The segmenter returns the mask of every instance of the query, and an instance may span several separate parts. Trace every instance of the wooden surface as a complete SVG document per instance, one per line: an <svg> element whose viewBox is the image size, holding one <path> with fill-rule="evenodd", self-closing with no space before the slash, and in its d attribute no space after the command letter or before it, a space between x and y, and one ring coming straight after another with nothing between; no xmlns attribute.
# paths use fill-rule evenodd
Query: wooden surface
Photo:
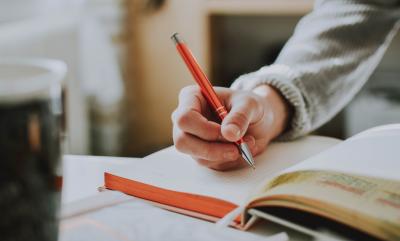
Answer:
<svg viewBox="0 0 400 241"><path fill-rule="evenodd" d="M131 113L131 119L130 132L125 147L126 153L132 153L145 154L157 148L172 144L171 133L171 123L170 116L177 104L178 95L181 88L194 83L189 73L181 61L169 37L175 32L179 32L190 44L191 49L197 57L200 64L206 68L207 64L205 43L207 43L205 18L200 0L191 1L171 0L161 9L155 12L143 10L143 6L136 0L128 1L129 16L128 25L130 35L126 77L127 91L130 96L128 102L127 111Z"/></svg>

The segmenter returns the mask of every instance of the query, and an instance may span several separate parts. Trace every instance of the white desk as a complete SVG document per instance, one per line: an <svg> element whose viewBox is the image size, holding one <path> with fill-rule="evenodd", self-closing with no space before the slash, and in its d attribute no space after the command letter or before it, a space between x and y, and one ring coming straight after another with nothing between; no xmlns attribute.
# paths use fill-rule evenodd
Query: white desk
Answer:
<svg viewBox="0 0 400 241"><path fill-rule="evenodd" d="M96 195L98 192L98 188L104 185L104 172L122 168L132 162L139 160L139 158L129 158L113 157L93 156L65 155L63 159L63 180L62 199L62 203L66 204Z"/></svg>
<svg viewBox="0 0 400 241"><path fill-rule="evenodd" d="M107 212L110 218L102 218L102 225L110 225L110 219L113 219L112 223L119 223L123 225L127 222L131 223L132 232L135 233L134 238L125 237L124 239L114 238L108 238L108 240L157 240L161 239L168 240L184 240L189 237L192 240L219 240L223 239L240 240L257 240L263 237L278 233L283 230L279 226L272 224L260 223L251 228L250 232L243 232L231 229L227 232L216 231L211 235L209 231L213 224L203 221L159 209L144 203L132 197L132 201L122 203L112 210L103 209L102 213ZM63 172L64 180L62 196L62 202L64 207L70 205L74 202L90 197L95 197L98 193L97 188L103 185L103 175L104 171L111 171L127 167L134 161L138 161L141 159L133 158L99 157L88 156L64 156ZM79 232L75 230L72 234L65 231L65 229L61 228L60 240L103 240L100 237L97 239L99 233L88 228L79 229ZM313 150L309 151L309 155L315 154L339 142L338 140L327 138L313 138ZM73 218L68 220L63 220L61 224L62 227L66 226L70 227L82 221L82 219ZM288 232L292 240L307 240L306 237L296 233ZM89 223L93 223L94 215L98 218L100 214L89 214L91 222L84 218ZM119 224L112 233L118 232L122 228ZM207 230L207 235L203 236L204 230ZM127 217L127 213L130 218L128 221Z"/></svg>

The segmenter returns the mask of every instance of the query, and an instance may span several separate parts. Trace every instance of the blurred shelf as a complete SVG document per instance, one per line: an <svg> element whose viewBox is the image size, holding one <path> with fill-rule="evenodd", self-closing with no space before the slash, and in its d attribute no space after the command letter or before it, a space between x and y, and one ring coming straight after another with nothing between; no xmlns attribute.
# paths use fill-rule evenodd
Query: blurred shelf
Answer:
<svg viewBox="0 0 400 241"><path fill-rule="evenodd" d="M214 15L282 15L289 16L293 15L297 16L299 15L303 15L311 11L313 6L314 1L310 0L208 0L206 4L207 9L209 14Z"/></svg>

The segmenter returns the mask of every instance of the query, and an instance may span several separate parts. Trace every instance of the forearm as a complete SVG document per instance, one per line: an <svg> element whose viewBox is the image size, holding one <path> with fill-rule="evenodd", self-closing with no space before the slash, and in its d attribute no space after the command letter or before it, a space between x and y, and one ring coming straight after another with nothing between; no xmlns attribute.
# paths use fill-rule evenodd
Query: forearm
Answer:
<svg viewBox="0 0 400 241"><path fill-rule="evenodd" d="M285 138L294 138L304 134L320 126L336 114L355 94L362 86L369 77L379 62L395 32L398 19L398 7L384 4L365 4L360 1L318 1L313 12L301 20L296 29L295 33L285 46L274 65L265 67L256 72L245 75L239 78L232 87L239 89L251 89L264 84L268 84L279 90L293 108L294 112L288 130L285 134Z"/></svg>

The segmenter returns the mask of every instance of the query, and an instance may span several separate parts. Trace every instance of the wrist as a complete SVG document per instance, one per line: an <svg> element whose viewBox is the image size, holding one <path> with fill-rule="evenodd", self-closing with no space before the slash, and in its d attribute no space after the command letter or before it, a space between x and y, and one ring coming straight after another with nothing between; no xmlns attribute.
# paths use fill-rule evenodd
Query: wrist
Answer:
<svg viewBox="0 0 400 241"><path fill-rule="evenodd" d="M272 116L269 127L272 129L271 135L271 139L274 139L283 133L287 129L291 116L292 112L292 108L286 100L278 90L269 85L263 85L256 87L251 91L262 98L265 112Z"/></svg>

